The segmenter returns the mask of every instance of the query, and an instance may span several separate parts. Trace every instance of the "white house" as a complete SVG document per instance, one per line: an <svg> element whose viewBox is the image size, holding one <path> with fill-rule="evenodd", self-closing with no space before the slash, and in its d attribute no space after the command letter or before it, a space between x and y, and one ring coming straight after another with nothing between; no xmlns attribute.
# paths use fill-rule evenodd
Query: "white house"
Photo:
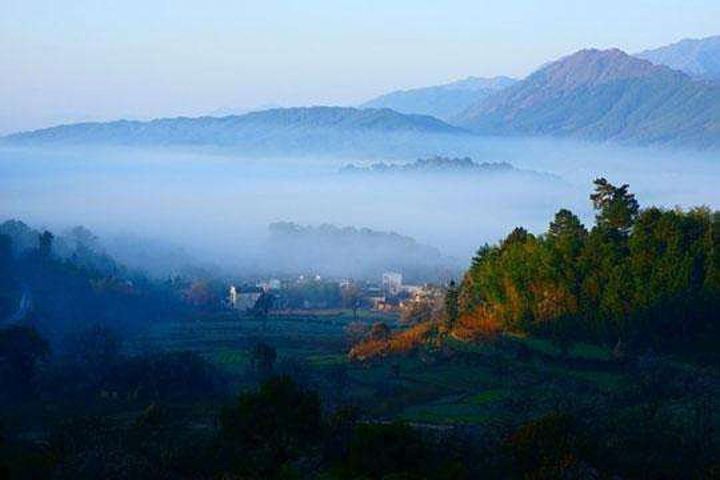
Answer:
<svg viewBox="0 0 720 480"><path fill-rule="evenodd" d="M236 287L235 285L231 285L229 289L228 303L231 308L244 312L253 308L263 293L263 289L258 287Z"/></svg>
<svg viewBox="0 0 720 480"><path fill-rule="evenodd" d="M402 285L403 277L401 273L393 272L387 272L382 274L382 290L385 295L393 296L397 296L402 290Z"/></svg>

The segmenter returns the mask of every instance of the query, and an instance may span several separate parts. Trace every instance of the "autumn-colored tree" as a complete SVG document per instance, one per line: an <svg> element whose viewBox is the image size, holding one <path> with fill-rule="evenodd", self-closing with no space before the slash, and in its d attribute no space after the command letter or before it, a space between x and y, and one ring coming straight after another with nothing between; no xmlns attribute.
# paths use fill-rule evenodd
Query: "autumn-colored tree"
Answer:
<svg viewBox="0 0 720 480"><path fill-rule="evenodd" d="M497 246L483 246L474 258L471 267L464 277L457 296L459 309L454 335L473 338L473 328L487 330L488 325L499 325L498 330L548 334L565 350L568 340L589 339L613 345L621 338L630 341L658 342L686 338L694 332L710 331L717 322L720 308L720 216L703 207L687 211L651 208L641 211L637 201L627 185L616 187L603 178L596 180L591 200L597 211L596 225L588 232L576 215L564 208L556 213L545 235L535 236L521 228L516 228Z"/></svg>

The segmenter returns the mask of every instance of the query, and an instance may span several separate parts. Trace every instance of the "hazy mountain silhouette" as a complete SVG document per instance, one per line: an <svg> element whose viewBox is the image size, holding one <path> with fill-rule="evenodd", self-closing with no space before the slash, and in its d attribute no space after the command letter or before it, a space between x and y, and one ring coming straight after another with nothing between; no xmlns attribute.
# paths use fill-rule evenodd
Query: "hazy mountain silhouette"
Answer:
<svg viewBox="0 0 720 480"><path fill-rule="evenodd" d="M430 115L446 120L460 113L472 105L496 92L513 85L517 80L508 77L500 76L499 77L487 78L470 77L443 85L405 90L394 91L371 100L363 104L362 107L371 108L389 108L402 113L410 113Z"/></svg>
<svg viewBox="0 0 720 480"><path fill-rule="evenodd" d="M599 141L614 141L642 144L678 144L705 147L720 146L720 87L692 79L686 74L633 57L617 49L609 50L583 50L545 66L522 81L478 103L455 118L454 123L484 134L569 136Z"/></svg>
<svg viewBox="0 0 720 480"><path fill-rule="evenodd" d="M638 57L659 65L665 65L669 67L686 73L696 78L714 81L720 81L720 35L699 39L686 39L670 45L641 52L635 55Z"/></svg>

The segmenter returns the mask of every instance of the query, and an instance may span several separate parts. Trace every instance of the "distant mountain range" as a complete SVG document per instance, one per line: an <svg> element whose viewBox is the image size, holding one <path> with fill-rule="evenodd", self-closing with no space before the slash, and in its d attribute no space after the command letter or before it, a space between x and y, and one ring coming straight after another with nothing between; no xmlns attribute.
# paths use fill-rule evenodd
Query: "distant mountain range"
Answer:
<svg viewBox="0 0 720 480"><path fill-rule="evenodd" d="M402 113L431 115L444 120L452 118L480 100L514 84L516 80L508 77L501 76L492 78L485 78L471 77L442 85L415 89L394 91L371 100L361 105L362 108L389 108Z"/></svg>
<svg viewBox="0 0 720 480"><path fill-rule="evenodd" d="M634 56L647 60L655 64L668 66L673 69L681 71L696 78L713 81L720 81L720 35L701 39L686 39L670 45L642 52Z"/></svg>
<svg viewBox="0 0 720 480"><path fill-rule="evenodd" d="M720 82L709 81L720 71L720 36L706 39L687 41L632 56L618 50L584 50L547 64L521 81L499 76L491 79L471 78L445 85L390 93L368 102L363 106L379 108L314 107L277 109L221 117L177 118L160 119L147 122L131 121L74 124L15 134L0 139L2 143L21 144L205 145L234 147L246 154L291 154L371 155L410 158L432 154L451 156L474 154L483 143L482 135L513 136L553 136L644 145L668 145L701 148L720 148Z"/></svg>
<svg viewBox="0 0 720 480"><path fill-rule="evenodd" d="M633 57L617 49L609 50L584 50L547 65L520 82L481 101L453 119L453 123L483 134L504 135L534 135L565 136L598 141L611 141L639 144L664 144L720 147L720 87L694 80L686 74Z"/></svg>
<svg viewBox="0 0 720 480"><path fill-rule="evenodd" d="M389 109L364 109L333 107L309 107L304 108L272 109L238 116L189 118L185 117L162 119L145 122L124 120L105 123L80 123L15 134L4 137L1 141L14 144L51 144L170 145L194 145L237 146L248 152L289 151L308 152L371 149L376 143L397 144L417 141L419 137L468 135L466 131L430 116L402 114Z"/></svg>
<svg viewBox="0 0 720 480"><path fill-rule="evenodd" d="M123 120L111 122L93 122L65 125L11 135L4 138L11 141L48 142L60 142L138 143L240 143L248 137L254 141L259 133L266 137L276 132L294 132L300 134L330 130L337 131L406 131L426 133L460 133L459 129L430 116L401 114L389 109L362 109L338 107L299 107L285 109L281 108L220 117L183 117L160 119L145 122Z"/></svg>

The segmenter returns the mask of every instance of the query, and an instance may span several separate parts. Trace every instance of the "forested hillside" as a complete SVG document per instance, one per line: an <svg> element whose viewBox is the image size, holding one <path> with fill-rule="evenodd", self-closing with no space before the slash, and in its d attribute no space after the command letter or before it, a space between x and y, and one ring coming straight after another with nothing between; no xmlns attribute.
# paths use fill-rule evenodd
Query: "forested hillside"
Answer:
<svg viewBox="0 0 720 480"><path fill-rule="evenodd" d="M521 228L514 229L500 245L481 247L464 279L459 292L460 317L451 320L454 333L462 337L476 335L479 329L544 334L571 339L584 339L596 342L627 342L646 345L665 345L708 334L717 334L718 310L720 303L720 214L701 207L687 211L650 208L642 209L627 185L618 187L598 178L591 199L597 212L595 225L589 231L572 212L563 209L556 214L545 234L536 236Z"/></svg>
<svg viewBox="0 0 720 480"><path fill-rule="evenodd" d="M652 207L642 209L627 185L616 186L602 178L595 180L595 189L590 198L597 213L594 225L589 229L568 209L559 210L543 234L535 235L518 226L500 244L481 246L459 285L451 284L447 290L445 313L381 341L371 340L354 348L350 356L364 358L395 351L403 351L446 338L465 340L486 340L509 335L548 337L566 350L574 342L587 342L616 348L619 354L629 348L638 351L648 348L672 349L694 344L710 344L720 332L720 214L704 207L668 210Z"/></svg>

